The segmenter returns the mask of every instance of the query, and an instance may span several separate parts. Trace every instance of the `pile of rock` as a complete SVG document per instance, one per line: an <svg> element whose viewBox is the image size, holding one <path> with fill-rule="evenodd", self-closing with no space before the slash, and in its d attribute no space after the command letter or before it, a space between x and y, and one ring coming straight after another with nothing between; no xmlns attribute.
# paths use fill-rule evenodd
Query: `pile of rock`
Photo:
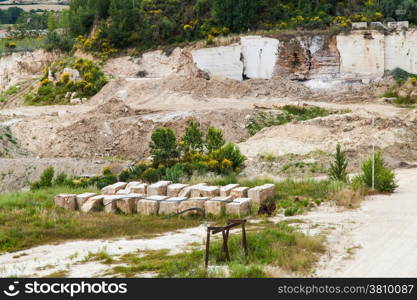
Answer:
<svg viewBox="0 0 417 300"><path fill-rule="evenodd" d="M169 215L176 214L191 208L197 208L207 214L218 215L224 213L241 217L250 214L250 209L252 204L258 204L267 199L275 196L275 185L271 184L262 185L254 188L242 187L237 184L232 184L220 187L212 186L202 183L196 185L180 184L173 184L169 181L161 181L150 185L139 182L129 182L131 183L120 182L104 187L100 196L94 193L87 193L78 195L72 194L60 194L55 197L55 204L60 207L70 210L79 210L85 213L93 211L103 210L108 213L113 213L118 210L126 214L138 213L142 215ZM195 210L192 210L183 215L199 213Z"/></svg>

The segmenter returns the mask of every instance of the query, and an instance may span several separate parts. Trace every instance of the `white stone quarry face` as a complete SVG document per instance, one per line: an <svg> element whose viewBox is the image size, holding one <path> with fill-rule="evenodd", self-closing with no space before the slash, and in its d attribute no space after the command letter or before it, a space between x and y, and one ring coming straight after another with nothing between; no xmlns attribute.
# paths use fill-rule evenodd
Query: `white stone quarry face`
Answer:
<svg viewBox="0 0 417 300"><path fill-rule="evenodd" d="M385 69L392 70L398 67L410 73L417 74L417 30L409 30L404 32L398 32L385 36Z"/></svg>
<svg viewBox="0 0 417 300"><path fill-rule="evenodd" d="M237 80L243 80L243 64L241 60L242 46L238 44L234 44L229 46L216 47L212 48L205 48L192 51L192 57L198 68L208 73L211 78L218 78L223 79L225 78Z"/></svg>
<svg viewBox="0 0 417 300"><path fill-rule="evenodd" d="M261 37L262 36L248 36L241 38L242 52L244 67L244 73L248 78L271 79L274 71L278 56L278 52L279 42L277 39Z"/></svg>
<svg viewBox="0 0 417 300"><path fill-rule="evenodd" d="M356 30L346 35L342 34L333 38L325 35L307 36L299 36L295 38L301 46L302 52L307 55L311 70L307 69L307 78L313 81L305 83L310 87L326 89L339 88L348 79L356 78L370 80L380 79L384 74L385 70L392 70L398 67L410 73L417 73L417 30L411 29L405 32L399 31L386 35L376 30ZM193 60L198 68L209 73L211 77L224 78L239 80L243 80L243 76L254 79L270 79L274 76L288 76L285 72L285 65L282 50L286 49L287 42L276 39L259 36L243 36L239 44L221 47L205 48L192 51Z"/></svg>
<svg viewBox="0 0 417 300"><path fill-rule="evenodd" d="M385 66L384 62L385 58L385 35L376 31L369 31L369 35L367 31L355 31L348 35L337 35L337 47L340 53L340 72L347 74L358 74L366 76L380 77L384 76Z"/></svg>

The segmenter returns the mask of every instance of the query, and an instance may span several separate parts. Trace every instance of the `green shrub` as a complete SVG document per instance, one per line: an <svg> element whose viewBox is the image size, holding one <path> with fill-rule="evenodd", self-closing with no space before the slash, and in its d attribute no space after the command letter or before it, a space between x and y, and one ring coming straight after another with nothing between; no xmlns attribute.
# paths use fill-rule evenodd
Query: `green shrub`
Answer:
<svg viewBox="0 0 417 300"><path fill-rule="evenodd" d="M26 95L25 100L26 104L34 105L69 104L69 99L66 95L75 91L78 98L88 98L96 94L107 82L107 78L96 63L81 58L68 57L52 64L41 80L41 85L36 92L30 93ZM62 74L61 73L66 68L76 69L80 74L80 79L74 82L69 78L68 74ZM48 79L49 73L61 75L58 81L53 82Z"/></svg>
<svg viewBox="0 0 417 300"><path fill-rule="evenodd" d="M341 152L341 148L340 144L337 144L336 148L336 152L334 156L334 161L331 165L329 171L329 176L331 180L346 182L348 181L348 177L347 170L348 162L346 156L346 155L342 150Z"/></svg>
<svg viewBox="0 0 417 300"><path fill-rule="evenodd" d="M394 172L387 167L384 162L381 152L376 152L375 155L374 173L375 175L375 189L380 192L393 193L398 186L396 183L395 176ZM362 174L358 176L355 180L356 186L359 182L363 185L369 188L372 188L373 168L373 160L374 159L370 158L363 163L362 168Z"/></svg>
<svg viewBox="0 0 417 300"><path fill-rule="evenodd" d="M66 185L64 184L66 183L68 178L66 174L62 172L59 174L58 175L53 182L53 185L58 185L58 186L62 185Z"/></svg>
<svg viewBox="0 0 417 300"><path fill-rule="evenodd" d="M186 173L182 164L177 164L173 166L173 167L165 169L165 173L164 180L171 181L174 183L178 183L185 179L186 178L188 174Z"/></svg>
<svg viewBox="0 0 417 300"><path fill-rule="evenodd" d="M51 167L46 168L42 173L40 177L39 181L32 183L30 187L31 190L35 190L43 188L51 187L52 185L52 181L54 177L54 169L51 165Z"/></svg>
<svg viewBox="0 0 417 300"><path fill-rule="evenodd" d="M203 134L201 130L200 129L200 125L197 121L193 120L190 120L186 129L185 128L185 133L183 138L184 144L186 151L198 152L202 152L204 148Z"/></svg>
<svg viewBox="0 0 417 300"><path fill-rule="evenodd" d="M417 76L417 75L410 73L400 68L396 68L390 72L391 74L397 82L398 83L403 83L408 80L408 78Z"/></svg>
<svg viewBox="0 0 417 300"><path fill-rule="evenodd" d="M284 215L289 217L290 216L294 216L301 213L299 208L294 206L293 206L286 208L284 212Z"/></svg>
<svg viewBox="0 0 417 300"><path fill-rule="evenodd" d="M142 177L146 182L151 183L156 182L160 180L160 175L159 171L154 168L149 168L143 173Z"/></svg>
<svg viewBox="0 0 417 300"><path fill-rule="evenodd" d="M209 152L220 149L224 146L226 142L223 135L222 131L213 127L210 126L208 129L205 141L206 147Z"/></svg>
<svg viewBox="0 0 417 300"><path fill-rule="evenodd" d="M151 141L150 146L152 156L153 154L154 165L158 166L161 162L163 165L167 166L171 165L173 161L178 159L180 153L179 152L176 137L172 129L168 128L157 128L153 133L151 137Z"/></svg>

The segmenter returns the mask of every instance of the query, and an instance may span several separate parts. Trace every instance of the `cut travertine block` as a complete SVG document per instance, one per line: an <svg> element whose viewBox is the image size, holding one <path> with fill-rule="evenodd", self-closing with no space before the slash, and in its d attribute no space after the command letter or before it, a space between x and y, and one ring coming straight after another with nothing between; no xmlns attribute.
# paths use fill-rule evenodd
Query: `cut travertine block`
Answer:
<svg viewBox="0 0 417 300"><path fill-rule="evenodd" d="M213 186L204 186L200 188L201 194L200 196L210 198L217 197L220 195L220 191L219 187Z"/></svg>
<svg viewBox="0 0 417 300"><path fill-rule="evenodd" d="M122 212L126 214L130 214L137 211L137 203L142 199L142 195L136 194L129 194L131 195L126 195L121 198L122 199L117 200L117 208Z"/></svg>
<svg viewBox="0 0 417 300"><path fill-rule="evenodd" d="M248 215L250 212L250 201L246 200L241 200L243 201L234 201L230 203L226 204L226 214L233 215L237 215L235 216L242 217Z"/></svg>
<svg viewBox="0 0 417 300"><path fill-rule="evenodd" d="M57 206L69 210L76 210L77 208L77 195L73 194L61 194L56 196L55 195L54 201Z"/></svg>
<svg viewBox="0 0 417 300"><path fill-rule="evenodd" d="M101 190L103 195L114 195L120 190L125 189L125 188L127 185L127 183L123 182L119 182L105 187Z"/></svg>
<svg viewBox="0 0 417 300"><path fill-rule="evenodd" d="M275 185L273 184L265 184L267 185L260 186L253 188L248 191L248 197L252 199L254 203L259 204L260 204L264 201L269 198L273 198L275 195Z"/></svg>
<svg viewBox="0 0 417 300"><path fill-rule="evenodd" d="M152 196L145 199L138 201L137 206L137 212L142 215L146 216L153 215L157 215L159 211L160 205L160 203L169 198L166 196Z"/></svg>
<svg viewBox="0 0 417 300"><path fill-rule="evenodd" d="M103 200L105 196L99 195L98 196L94 196L88 199L80 208L81 211L85 213L87 213L98 210L103 207Z"/></svg>
<svg viewBox="0 0 417 300"><path fill-rule="evenodd" d="M160 215L168 215L175 214L179 212L179 206L181 202L187 200L187 198L183 197L172 197L174 198L170 198L165 201L161 201L160 203L159 212Z"/></svg>
<svg viewBox="0 0 417 300"><path fill-rule="evenodd" d="M115 213L117 210L117 201L123 198L123 196L119 195L110 195L108 196L104 196L103 201L104 211L107 213Z"/></svg>
<svg viewBox="0 0 417 300"><path fill-rule="evenodd" d="M98 194L92 193L85 193L83 194L77 195L76 200L77 198L77 207L80 208L82 207L84 203L85 203L91 198L97 195Z"/></svg>
<svg viewBox="0 0 417 300"><path fill-rule="evenodd" d="M162 196L166 196L167 192L167 188L171 183L171 181L161 181L154 184L148 186L147 191L147 195L150 196L158 195Z"/></svg>
<svg viewBox="0 0 417 300"><path fill-rule="evenodd" d="M221 197L225 197L230 196L231 191L234 189L238 188L241 185L237 184L231 184L224 186L220 188L220 195Z"/></svg>
<svg viewBox="0 0 417 300"><path fill-rule="evenodd" d="M216 215L220 215L225 212L226 203L227 204L229 202L224 201L220 201L212 199L205 202L205 213L208 214Z"/></svg>
<svg viewBox="0 0 417 300"><path fill-rule="evenodd" d="M115 194L120 195L126 195L130 194L130 189L129 191L126 187L126 189L124 189L117 191L117 193Z"/></svg>
<svg viewBox="0 0 417 300"><path fill-rule="evenodd" d="M205 202L209 200L208 198L200 197L196 198L192 198L181 202L178 209L179 209L179 212L192 208L198 208L204 210L205 206ZM183 214L183 216L195 214L199 214L199 212L197 211L190 211L188 212Z"/></svg>
<svg viewBox="0 0 417 300"><path fill-rule="evenodd" d="M131 181L133 182L129 182L126 187L127 190L128 188L128 191L131 187L141 185L142 183L138 181Z"/></svg>
<svg viewBox="0 0 417 300"><path fill-rule="evenodd" d="M196 189L200 188L202 186L206 186L206 184L205 183L201 183L196 185L195 185L184 188L179 194L178 196L181 197L185 197L190 198L193 190Z"/></svg>
<svg viewBox="0 0 417 300"><path fill-rule="evenodd" d="M178 197L182 190L190 186L187 184L172 184L167 187L167 196L172 197Z"/></svg>
<svg viewBox="0 0 417 300"><path fill-rule="evenodd" d="M234 199L241 198L246 198L248 196L248 192L249 188L247 187L240 187L233 189L230 194Z"/></svg>
<svg viewBox="0 0 417 300"><path fill-rule="evenodd" d="M147 194L147 189L148 185L146 184L135 184L137 185L132 185L127 187L126 189L128 189L130 193L133 193L145 195Z"/></svg>

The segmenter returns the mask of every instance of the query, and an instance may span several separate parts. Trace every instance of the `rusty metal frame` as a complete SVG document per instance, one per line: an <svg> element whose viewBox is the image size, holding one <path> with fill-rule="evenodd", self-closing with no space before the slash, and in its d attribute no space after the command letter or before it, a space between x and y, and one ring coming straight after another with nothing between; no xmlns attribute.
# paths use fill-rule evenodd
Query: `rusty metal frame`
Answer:
<svg viewBox="0 0 417 300"><path fill-rule="evenodd" d="M214 234L222 233L223 241L223 251L225 252L226 258L230 263L231 260L228 246L229 230L235 227L242 226L242 246L244 250L245 256L246 258L248 255L248 248L246 234L245 223L246 225L246 220L230 219L227 223L228 225L221 227L207 227L206 249L205 260L205 266L207 270L209 260L210 240L211 235L216 235Z"/></svg>

